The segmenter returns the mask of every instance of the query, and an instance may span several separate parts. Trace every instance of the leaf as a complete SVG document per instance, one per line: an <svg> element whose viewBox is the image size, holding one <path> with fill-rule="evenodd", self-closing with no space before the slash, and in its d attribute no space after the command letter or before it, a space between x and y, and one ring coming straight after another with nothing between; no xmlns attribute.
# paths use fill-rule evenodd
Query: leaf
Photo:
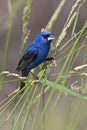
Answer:
<svg viewBox="0 0 87 130"><path fill-rule="evenodd" d="M83 99L87 99L87 96L81 94L74 91L70 89L65 86L58 84L57 83L46 80L40 80L39 82L50 87L50 88L58 90L73 96L78 97Z"/></svg>

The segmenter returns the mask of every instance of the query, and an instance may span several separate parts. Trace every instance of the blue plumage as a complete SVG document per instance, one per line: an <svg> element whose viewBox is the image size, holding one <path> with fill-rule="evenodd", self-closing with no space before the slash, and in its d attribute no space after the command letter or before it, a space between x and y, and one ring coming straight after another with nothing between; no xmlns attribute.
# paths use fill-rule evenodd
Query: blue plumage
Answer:
<svg viewBox="0 0 87 130"><path fill-rule="evenodd" d="M38 65L45 61L50 49L50 44L53 39L55 39L51 32L43 32L39 33L35 39L29 46L25 51L20 61L19 62L18 66L16 70L20 71L22 72L22 76L27 77L30 70L37 66ZM25 85L24 84L22 81L20 88L21 88Z"/></svg>

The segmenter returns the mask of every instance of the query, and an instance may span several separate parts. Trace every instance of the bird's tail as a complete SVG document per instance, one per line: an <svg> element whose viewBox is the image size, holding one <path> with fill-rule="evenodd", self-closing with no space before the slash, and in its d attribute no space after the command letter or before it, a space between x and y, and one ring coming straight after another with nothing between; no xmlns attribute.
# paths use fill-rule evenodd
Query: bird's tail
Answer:
<svg viewBox="0 0 87 130"><path fill-rule="evenodd" d="M29 72L28 70L22 70L22 77L27 77L28 76ZM25 82L21 81L20 85L20 89L21 89L25 86Z"/></svg>
<svg viewBox="0 0 87 130"><path fill-rule="evenodd" d="M25 86L25 82L21 81L20 85L20 89L21 89Z"/></svg>

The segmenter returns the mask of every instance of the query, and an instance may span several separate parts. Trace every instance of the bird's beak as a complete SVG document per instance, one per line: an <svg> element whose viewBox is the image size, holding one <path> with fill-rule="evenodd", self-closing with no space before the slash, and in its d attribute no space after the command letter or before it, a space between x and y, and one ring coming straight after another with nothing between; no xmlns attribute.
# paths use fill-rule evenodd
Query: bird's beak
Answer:
<svg viewBox="0 0 87 130"><path fill-rule="evenodd" d="M51 35L47 38L49 42L50 41L51 41L55 39L56 38L52 35Z"/></svg>

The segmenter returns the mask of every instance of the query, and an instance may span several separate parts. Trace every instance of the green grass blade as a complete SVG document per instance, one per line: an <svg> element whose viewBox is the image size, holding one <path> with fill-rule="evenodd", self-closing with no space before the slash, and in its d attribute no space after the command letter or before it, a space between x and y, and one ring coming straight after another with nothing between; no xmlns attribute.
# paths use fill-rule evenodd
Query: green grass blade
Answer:
<svg viewBox="0 0 87 130"><path fill-rule="evenodd" d="M40 80L39 82L52 88L53 89L55 89L68 94L79 98L86 99L87 99L87 96L82 95L66 87L62 85L60 85L56 83L46 80Z"/></svg>

